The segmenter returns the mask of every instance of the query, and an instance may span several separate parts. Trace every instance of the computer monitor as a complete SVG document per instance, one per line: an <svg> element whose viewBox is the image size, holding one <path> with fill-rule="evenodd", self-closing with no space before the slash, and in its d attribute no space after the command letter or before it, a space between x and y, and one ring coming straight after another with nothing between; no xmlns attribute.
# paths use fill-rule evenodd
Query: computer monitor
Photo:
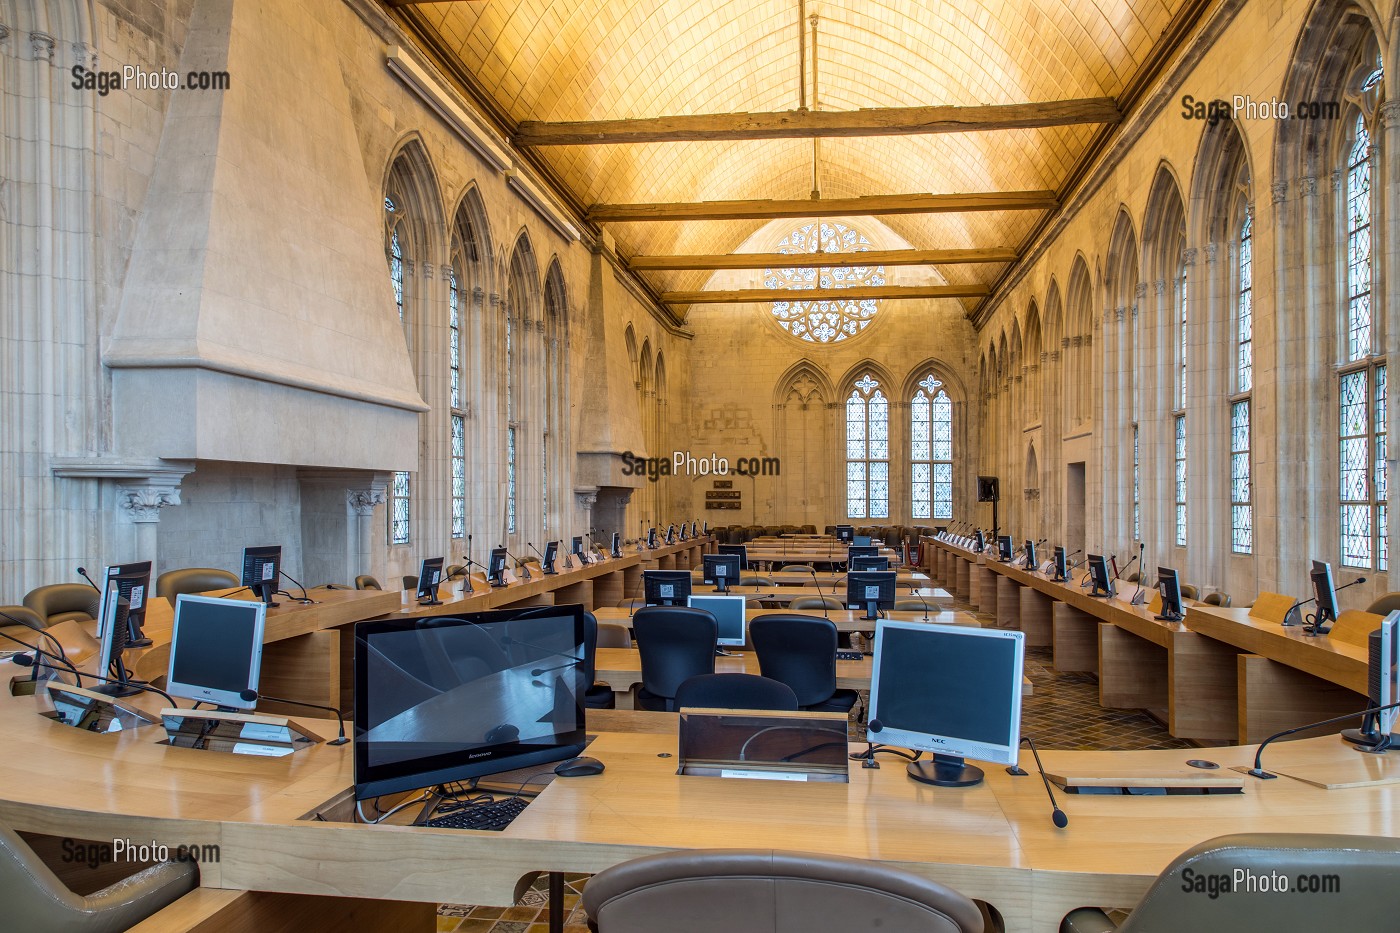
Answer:
<svg viewBox="0 0 1400 933"><path fill-rule="evenodd" d="M1400 695L1400 630L1400 611L1393 611L1385 617L1380 628L1370 633L1368 641L1368 696L1372 710L1367 710L1361 728L1342 730L1342 740L1354 743L1363 750L1379 752L1400 746L1400 738L1394 735L1398 711L1392 710L1371 711L1394 703Z"/></svg>
<svg viewBox="0 0 1400 933"><path fill-rule="evenodd" d="M542 573L546 575L553 575L557 573L555 566L558 550L558 540L546 541L545 549L542 559Z"/></svg>
<svg viewBox="0 0 1400 933"><path fill-rule="evenodd" d="M682 522L679 526L679 540L683 541L687 540L689 536L688 531L688 527L686 523Z"/></svg>
<svg viewBox="0 0 1400 933"><path fill-rule="evenodd" d="M674 544L676 540L676 527L673 522L668 528L665 538L666 544L669 545Z"/></svg>
<svg viewBox="0 0 1400 933"><path fill-rule="evenodd" d="M645 605L674 606L684 606L691 593L692 578L689 571L643 570L644 600Z"/></svg>
<svg viewBox="0 0 1400 933"><path fill-rule="evenodd" d="M872 545L856 546L858 545L852 545L847 548L847 563L858 557L871 557L879 555L879 548Z"/></svg>
<svg viewBox="0 0 1400 933"><path fill-rule="evenodd" d="M981 553L985 546L985 540L983 532L979 529L975 531L973 538L973 550L977 553Z"/></svg>
<svg viewBox="0 0 1400 933"><path fill-rule="evenodd" d="M166 688L169 695L212 704L222 708L251 710L256 707L264 636L266 605L260 602L181 594L176 598Z"/></svg>
<svg viewBox="0 0 1400 933"><path fill-rule="evenodd" d="M1028 538L1025 543L1025 555L1026 561L1025 566L1027 570L1034 572L1037 567L1037 559L1035 542Z"/></svg>
<svg viewBox="0 0 1400 933"><path fill-rule="evenodd" d="M1006 765L1016 765L1019 750L1024 658L1024 633L1017 631L882 620L876 625L874 662L869 703L868 738L871 742L933 753L933 761L909 764L908 773L914 780L939 786L968 786L982 781L982 769L965 764L966 757Z"/></svg>
<svg viewBox="0 0 1400 933"><path fill-rule="evenodd" d="M1102 555L1088 554L1088 558L1090 577L1092 586L1089 595L1093 597L1107 598L1113 596L1113 583L1109 573L1106 559Z"/></svg>
<svg viewBox="0 0 1400 933"><path fill-rule="evenodd" d="M848 568L852 571L889 571L889 559L883 556L861 555L850 559Z"/></svg>
<svg viewBox="0 0 1400 933"><path fill-rule="evenodd" d="M438 557L424 559L421 564L416 596L421 606L442 605L438 598L438 588L442 580L444 558Z"/></svg>
<svg viewBox="0 0 1400 933"><path fill-rule="evenodd" d="M622 556L621 545L621 538L619 532L613 532L611 536L611 554L613 558L619 558Z"/></svg>
<svg viewBox="0 0 1400 933"><path fill-rule="evenodd" d="M1324 635L1329 632L1339 613L1336 593L1330 563L1313 560L1310 576L1315 595L1317 607L1310 633L1316 635Z"/></svg>
<svg viewBox="0 0 1400 933"><path fill-rule="evenodd" d="M118 697L131 696L142 691L125 684L130 676L124 665L123 654L126 648L151 644L143 635L142 629L150 587L151 562L147 561L107 567L104 576L104 586L100 603L98 632L100 651L97 672L118 682L100 684L93 689L105 694Z"/></svg>
<svg viewBox="0 0 1400 933"><path fill-rule="evenodd" d="M835 536L838 541L851 544L854 537L854 528L850 525L837 525L835 528Z"/></svg>
<svg viewBox="0 0 1400 933"><path fill-rule="evenodd" d="M502 587L506 585L504 575L508 555L505 547L498 547L491 550L488 560L487 582L494 587Z"/></svg>
<svg viewBox="0 0 1400 933"><path fill-rule="evenodd" d="M745 571L749 569L747 553L747 549L745 545L736 545L718 544L717 548L718 554L732 554L740 558L740 567L741 571Z"/></svg>
<svg viewBox="0 0 1400 933"><path fill-rule="evenodd" d="M689 607L709 611L717 620L717 647L743 647L746 642L746 619L747 599L741 596L693 595L689 597Z"/></svg>
<svg viewBox="0 0 1400 933"><path fill-rule="evenodd" d="M655 549L658 547L657 536L657 529L653 527L648 530L646 545L648 549Z"/></svg>
<svg viewBox="0 0 1400 933"><path fill-rule="evenodd" d="M571 543L571 552L579 561L581 565L587 565L593 562L592 556L584 549L583 542L583 535L573 536Z"/></svg>
<svg viewBox="0 0 1400 933"><path fill-rule="evenodd" d="M1008 535L1001 535L997 537L998 559L1002 562L1007 563L1012 560L1012 538Z"/></svg>
<svg viewBox="0 0 1400 933"><path fill-rule="evenodd" d="M853 535L851 544L858 547L868 547L872 546L873 540L872 536L868 535Z"/></svg>
<svg viewBox="0 0 1400 933"><path fill-rule="evenodd" d="M281 546L245 547L243 554L241 586L248 588L269 606L279 605L272 600L278 588L280 572Z"/></svg>
<svg viewBox="0 0 1400 933"><path fill-rule="evenodd" d="M1158 579L1157 587L1161 595L1162 601L1162 612L1154 618L1163 621L1180 621L1184 618L1178 572L1174 569L1159 566L1157 571Z"/></svg>
<svg viewBox="0 0 1400 933"><path fill-rule="evenodd" d="M700 533L698 529L699 525L698 521L691 521L690 531L691 537L696 537L700 535Z"/></svg>
<svg viewBox="0 0 1400 933"><path fill-rule="evenodd" d="M896 573L892 571L864 571L847 573L847 596L846 601L849 608L864 610L864 619L873 620L878 619L878 612L892 610L896 596Z"/></svg>
<svg viewBox="0 0 1400 933"><path fill-rule="evenodd" d="M717 592L725 593L731 584L738 585L742 570L740 557L733 554L702 554L703 582L716 586Z"/></svg>
<svg viewBox="0 0 1400 933"><path fill-rule="evenodd" d="M1066 552L1063 546L1055 546L1053 549L1054 573L1053 579L1057 582L1066 582L1068 578L1068 572Z"/></svg>
<svg viewBox="0 0 1400 933"><path fill-rule="evenodd" d="M358 800L577 757L585 746L584 679L585 619L582 605L562 605L363 622L355 626L354 673L354 785Z"/></svg>
<svg viewBox="0 0 1400 933"><path fill-rule="evenodd" d="M710 528L707 520L703 525L703 534L707 537L710 533Z"/></svg>

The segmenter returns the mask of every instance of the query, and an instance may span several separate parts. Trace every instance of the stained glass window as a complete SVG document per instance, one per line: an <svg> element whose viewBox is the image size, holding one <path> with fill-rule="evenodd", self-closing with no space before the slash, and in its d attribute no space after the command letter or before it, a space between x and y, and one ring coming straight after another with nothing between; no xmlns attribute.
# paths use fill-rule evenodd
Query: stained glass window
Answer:
<svg viewBox="0 0 1400 933"><path fill-rule="evenodd" d="M1385 460L1386 446L1385 416L1387 401L1386 366L1381 365L1342 374L1340 381L1340 441L1341 563L1345 567L1387 569L1388 564L1386 499L1388 482Z"/></svg>
<svg viewBox="0 0 1400 933"><path fill-rule="evenodd" d="M855 384L846 404L847 514L851 518L887 518L889 514L889 406L888 401L871 375L867 373Z"/></svg>
<svg viewBox="0 0 1400 933"><path fill-rule="evenodd" d="M453 414L451 418L451 492L452 520L451 537L460 538L465 536L466 491L465 484L465 418L459 414Z"/></svg>
<svg viewBox="0 0 1400 933"><path fill-rule="evenodd" d="M507 428L507 469L506 500L506 526L507 534L514 534L516 529L516 429L513 425Z"/></svg>
<svg viewBox="0 0 1400 933"><path fill-rule="evenodd" d="M1179 291L1178 295L1179 303L1178 321L1179 335L1179 371L1178 375L1179 397L1179 409L1186 409L1187 388L1187 278L1184 269L1179 277Z"/></svg>
<svg viewBox="0 0 1400 933"><path fill-rule="evenodd" d="M1174 446L1175 460L1174 494L1175 500L1175 545L1185 547L1187 541L1186 532L1186 438L1185 415L1175 417L1175 442Z"/></svg>
<svg viewBox="0 0 1400 933"><path fill-rule="evenodd" d="M1247 213L1242 223L1239 239L1239 257L1238 261L1239 285L1236 326L1237 349L1236 362L1236 387L1239 392L1250 392L1252 387L1252 219Z"/></svg>
<svg viewBox="0 0 1400 933"><path fill-rule="evenodd" d="M387 195L384 200L388 232L388 261L398 317L402 323L404 316L404 275L403 252L398 229L398 225L402 216L397 204Z"/></svg>
<svg viewBox="0 0 1400 933"><path fill-rule="evenodd" d="M1353 144L1348 154L1346 176L1347 243L1347 331L1348 361L1362 359L1370 353L1372 342L1371 284L1372 277L1371 256L1371 168L1369 150L1369 135L1362 115L1358 113L1355 124Z"/></svg>
<svg viewBox="0 0 1400 933"><path fill-rule="evenodd" d="M505 389L507 432L506 483L506 534L514 534L516 530L516 516L517 494L516 485L517 463L516 426L514 422L514 403L513 396L515 380L514 364L515 360L513 314L514 308L508 304L505 316L505 370L506 384Z"/></svg>
<svg viewBox="0 0 1400 933"><path fill-rule="evenodd" d="M1132 525L1133 529L1132 536L1134 540L1140 540L1140 433L1139 426L1135 424L1132 429L1133 446L1132 457Z"/></svg>
<svg viewBox="0 0 1400 933"><path fill-rule="evenodd" d="M1233 403L1231 407L1231 540L1233 553L1252 554L1252 490L1251 467L1251 402L1247 398Z"/></svg>
<svg viewBox="0 0 1400 933"><path fill-rule="evenodd" d="M879 309L879 299L853 300L775 301L771 311L779 324L789 333L803 340L818 343L833 343L854 336L870 324ZM883 286L886 282L884 266L873 265L766 269L764 275L764 287L771 289L839 289L857 286ZM808 253L847 253L870 250L871 244L861 233L840 221L807 222L785 237L777 247L777 252L785 254Z"/></svg>
<svg viewBox="0 0 1400 933"><path fill-rule="evenodd" d="M911 403L911 459L912 484L911 517L917 519L950 519L952 515L952 403L939 381L930 373L919 384Z"/></svg>
<svg viewBox="0 0 1400 933"><path fill-rule="evenodd" d="M391 499L391 544L397 545L408 544L410 540L410 508L411 496L409 472L394 472Z"/></svg>

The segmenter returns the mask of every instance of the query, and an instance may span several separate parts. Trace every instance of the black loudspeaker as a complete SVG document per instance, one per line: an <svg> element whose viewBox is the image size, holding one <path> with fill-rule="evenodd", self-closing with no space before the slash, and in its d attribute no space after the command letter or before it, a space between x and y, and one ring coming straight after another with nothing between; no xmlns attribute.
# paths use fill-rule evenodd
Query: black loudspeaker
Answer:
<svg viewBox="0 0 1400 933"><path fill-rule="evenodd" d="M997 477L991 476L979 476L977 479L977 502L989 502L998 501L999 497L998 492L998 481Z"/></svg>

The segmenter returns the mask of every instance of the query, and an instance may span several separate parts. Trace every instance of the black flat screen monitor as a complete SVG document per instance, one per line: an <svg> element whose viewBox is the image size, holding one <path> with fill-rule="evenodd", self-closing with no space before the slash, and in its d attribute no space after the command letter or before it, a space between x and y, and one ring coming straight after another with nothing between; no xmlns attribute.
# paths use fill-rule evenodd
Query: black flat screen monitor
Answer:
<svg viewBox="0 0 1400 933"><path fill-rule="evenodd" d="M998 559L1003 562L1010 562L1012 559L1012 538L1008 535L1002 535L997 537Z"/></svg>
<svg viewBox="0 0 1400 933"><path fill-rule="evenodd" d="M729 586L739 584L742 568L739 556L732 554L702 554L703 583L715 585L718 592L723 593L728 591Z"/></svg>
<svg viewBox="0 0 1400 933"><path fill-rule="evenodd" d="M1327 634L1338 617L1339 610L1334 582L1330 563L1313 560L1310 576L1315 595L1317 608L1311 630L1311 634L1322 635Z"/></svg>
<svg viewBox="0 0 1400 933"><path fill-rule="evenodd" d="M676 539L676 526L672 523L668 528L665 538L666 543L669 545L675 543Z"/></svg>
<svg viewBox="0 0 1400 933"><path fill-rule="evenodd" d="M689 571L648 570L643 572L644 596L644 604L650 606L686 606L692 587L692 578Z"/></svg>
<svg viewBox="0 0 1400 933"><path fill-rule="evenodd" d="M1167 621L1179 621L1184 618L1178 573L1175 569L1158 567L1157 573L1158 581L1157 586L1162 599L1162 609L1160 615L1155 616L1156 620Z"/></svg>
<svg viewBox="0 0 1400 933"><path fill-rule="evenodd" d="M585 619L582 605L561 605L358 623L355 628L354 667L354 784L358 800L578 757L585 745L584 681Z"/></svg>
<svg viewBox="0 0 1400 933"><path fill-rule="evenodd" d="M129 647L149 645L151 640L145 638L142 629L150 588L151 562L107 566L99 611L99 626L100 652L97 670L100 675L114 679L119 683L100 684L94 688L98 692L115 696L130 696L140 692L136 688L122 684L130 679L123 660L123 653Z"/></svg>
<svg viewBox="0 0 1400 933"><path fill-rule="evenodd" d="M613 558L619 558L622 556L621 545L621 538L619 532L613 532L611 536L611 554Z"/></svg>
<svg viewBox="0 0 1400 933"><path fill-rule="evenodd" d="M718 554L731 554L739 557L741 571L747 571L749 568L746 545L733 545L721 544L717 546Z"/></svg>
<svg viewBox="0 0 1400 933"><path fill-rule="evenodd" d="M687 540L689 536L687 523L682 522L679 527L679 540L683 541Z"/></svg>
<svg viewBox="0 0 1400 933"><path fill-rule="evenodd" d="M862 546L852 545L847 548L847 563L858 557L870 557L879 556L879 548L872 545L866 545Z"/></svg>
<svg viewBox="0 0 1400 933"><path fill-rule="evenodd" d="M863 571L889 571L889 558L882 556L862 555L851 558L850 563L850 570L858 572Z"/></svg>
<svg viewBox="0 0 1400 933"><path fill-rule="evenodd" d="M421 564L416 593L420 605L440 605L438 598L438 589L442 581L444 558L438 557L424 559Z"/></svg>
<svg viewBox="0 0 1400 933"><path fill-rule="evenodd" d="M573 536L571 543L571 552L579 561L581 565L587 565L592 563L592 556L584 549L583 542L583 537L581 536Z"/></svg>
<svg viewBox="0 0 1400 933"><path fill-rule="evenodd" d="M854 528L850 525L837 525L835 528L835 535L837 540L848 544L852 543L854 536Z"/></svg>
<svg viewBox="0 0 1400 933"><path fill-rule="evenodd" d="M698 521L692 521L690 527L690 531L691 537L697 537L700 533L698 529Z"/></svg>
<svg viewBox="0 0 1400 933"><path fill-rule="evenodd" d="M1113 596L1113 586L1106 559L1101 555L1089 554L1088 558L1091 587L1090 596L1106 598Z"/></svg>
<svg viewBox="0 0 1400 933"><path fill-rule="evenodd" d="M547 542L542 560L542 572L547 575L551 575L556 574L555 563L557 559L558 547L558 541L552 540Z"/></svg>
<svg viewBox="0 0 1400 933"><path fill-rule="evenodd" d="M243 555L241 585L250 589L268 606L276 606L273 598L278 589L278 581L280 574L281 546L264 546L244 548Z"/></svg>
<svg viewBox="0 0 1400 933"><path fill-rule="evenodd" d="M985 544L985 538L983 532L979 529L974 532L973 549L974 553L980 553L984 550Z"/></svg>
<svg viewBox="0 0 1400 933"><path fill-rule="evenodd" d="M501 547L491 549L488 561L488 568L487 579L490 586L501 587L507 585L504 576L508 554L506 548Z"/></svg>
<svg viewBox="0 0 1400 933"><path fill-rule="evenodd" d="M658 547L657 536L657 529L653 527L649 529L647 534L646 545L649 549L655 549Z"/></svg>
<svg viewBox="0 0 1400 933"><path fill-rule="evenodd" d="M1065 549L1061 546L1055 546L1053 549L1054 573L1054 580L1058 582L1065 582L1068 578L1068 571L1066 554Z"/></svg>
<svg viewBox="0 0 1400 933"><path fill-rule="evenodd" d="M1037 560L1036 547L1033 540L1027 539L1025 546L1025 551L1026 561L1025 566L1028 571L1035 572L1037 565Z"/></svg>
<svg viewBox="0 0 1400 933"><path fill-rule="evenodd" d="M256 709L264 634L266 606L260 602L180 594L176 599L166 688L172 697L182 697L228 709Z"/></svg>
<svg viewBox="0 0 1400 933"><path fill-rule="evenodd" d="M866 620L877 620L879 611L888 611L892 609L896 598L896 573L891 571L866 571L847 573L847 604L849 608L864 611Z"/></svg>
<svg viewBox="0 0 1400 933"><path fill-rule="evenodd" d="M853 535L851 543L853 546L862 547L867 547L872 546L873 540L871 535Z"/></svg>

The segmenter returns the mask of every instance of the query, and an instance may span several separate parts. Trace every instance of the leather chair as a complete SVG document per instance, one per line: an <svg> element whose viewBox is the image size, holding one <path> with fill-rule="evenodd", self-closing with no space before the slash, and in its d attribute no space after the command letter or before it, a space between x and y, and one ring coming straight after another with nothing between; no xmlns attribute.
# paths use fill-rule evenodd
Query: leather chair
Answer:
<svg viewBox="0 0 1400 933"><path fill-rule="evenodd" d="M1206 605L1212 605L1227 608L1231 606L1231 597L1227 594L1219 592L1213 592L1205 597L1203 601ZM1400 608L1400 599L1397 599L1395 608ZM1399 598L1400 594L1393 594Z"/></svg>
<svg viewBox="0 0 1400 933"><path fill-rule="evenodd" d="M792 600L787 608L797 611L830 609L841 610L845 609L844 605L838 600L832 597L824 596L804 596Z"/></svg>
<svg viewBox="0 0 1400 933"><path fill-rule="evenodd" d="M589 881L581 900L590 929L598 933L711 933L717 929L735 933L776 933L799 930L809 933L848 933L855 930L918 931L922 933L982 933L984 917L974 901L947 887L881 863L843 857L771 850L699 849L649 855L607 868Z"/></svg>
<svg viewBox="0 0 1400 933"><path fill-rule="evenodd" d="M597 646L601 648L632 648L632 637L629 627L620 623L598 623Z"/></svg>
<svg viewBox="0 0 1400 933"><path fill-rule="evenodd" d="M1098 908L1081 908L1066 915L1060 926L1061 933L1147 933L1159 930L1227 930L1248 933L1283 930L1394 930L1400 910L1400 839L1362 836L1280 833L1224 835L1198 844L1174 859L1119 928ZM1256 879L1280 874L1292 888L1300 875L1312 878L1337 878L1336 892L1308 893L1236 889L1214 897L1202 885L1223 874L1229 880L1237 869L1247 870Z"/></svg>
<svg viewBox="0 0 1400 933"><path fill-rule="evenodd" d="M371 589L376 590L382 590L382 587L375 577L366 574L355 576L354 584L356 590L361 590Z"/></svg>
<svg viewBox="0 0 1400 933"><path fill-rule="evenodd" d="M101 594L88 584L63 583L38 587L23 598L23 605L43 619L45 627L67 620L83 621L97 618L100 612Z"/></svg>
<svg viewBox="0 0 1400 933"><path fill-rule="evenodd" d="M815 524L805 524L800 527L800 534L814 535L817 534Z"/></svg>
<svg viewBox="0 0 1400 933"><path fill-rule="evenodd" d="M742 673L716 673L691 676L678 687L675 699L675 708L705 708L796 711L798 707L797 697L786 684L761 676Z"/></svg>
<svg viewBox="0 0 1400 933"><path fill-rule="evenodd" d="M1125 577L1124 580L1126 583L1135 584L1139 583L1141 579L1141 574L1135 571Z"/></svg>
<svg viewBox="0 0 1400 933"><path fill-rule="evenodd" d="M714 654L717 636L717 621L709 611L685 607L647 607L637 610L631 622L640 657L642 685L636 697L639 708L655 711L674 712L676 692L684 681L695 675L714 673Z"/></svg>
<svg viewBox="0 0 1400 933"><path fill-rule="evenodd" d="M0 606L0 628L16 625L22 625L35 630L42 630L46 627L43 618L29 608L22 606Z"/></svg>
<svg viewBox="0 0 1400 933"><path fill-rule="evenodd" d="M74 894L25 843L17 833L0 826L0 898L3 902L4 929L61 933L118 933L129 929L198 887L198 870L192 862L166 862L150 867L87 896Z"/></svg>
<svg viewBox="0 0 1400 933"><path fill-rule="evenodd" d="M1180 594L1183 599L1199 600L1199 592L1197 586L1182 583L1180 586Z"/></svg>
<svg viewBox="0 0 1400 933"><path fill-rule="evenodd" d="M235 588L240 585L240 577L230 572L214 568L184 568L164 572L157 577L154 595L166 598L173 604L179 594L196 594L213 590Z"/></svg>
<svg viewBox="0 0 1400 933"><path fill-rule="evenodd" d="M773 582L770 578L753 575L741 577L738 586L774 586Z"/></svg>
<svg viewBox="0 0 1400 933"><path fill-rule="evenodd" d="M859 698L856 690L836 688L836 653L838 645L838 632L834 623L821 617L791 614L774 614L757 617L749 625L749 639L757 655L762 675L786 683L797 695L800 709L817 711L850 712Z"/></svg>
<svg viewBox="0 0 1400 933"><path fill-rule="evenodd" d="M787 564L779 567L779 572L813 572L815 568L809 564Z"/></svg>
<svg viewBox="0 0 1400 933"><path fill-rule="evenodd" d="M1400 608L1400 592L1389 592L1379 597L1367 608L1367 612L1384 616Z"/></svg>
<svg viewBox="0 0 1400 933"><path fill-rule="evenodd" d="M893 607L894 611L940 612L950 610L948 606L936 598L925 597L922 601L917 597L904 597L896 599Z"/></svg>
<svg viewBox="0 0 1400 933"><path fill-rule="evenodd" d="M584 611L584 662L582 666L583 681L585 685L584 706L589 709L612 709L616 707L616 699L614 691L608 685L596 683L596 652L599 634L599 624L592 612Z"/></svg>
<svg viewBox="0 0 1400 933"><path fill-rule="evenodd" d="M401 579L403 590L416 590L418 586L419 578L415 575L403 575Z"/></svg>

